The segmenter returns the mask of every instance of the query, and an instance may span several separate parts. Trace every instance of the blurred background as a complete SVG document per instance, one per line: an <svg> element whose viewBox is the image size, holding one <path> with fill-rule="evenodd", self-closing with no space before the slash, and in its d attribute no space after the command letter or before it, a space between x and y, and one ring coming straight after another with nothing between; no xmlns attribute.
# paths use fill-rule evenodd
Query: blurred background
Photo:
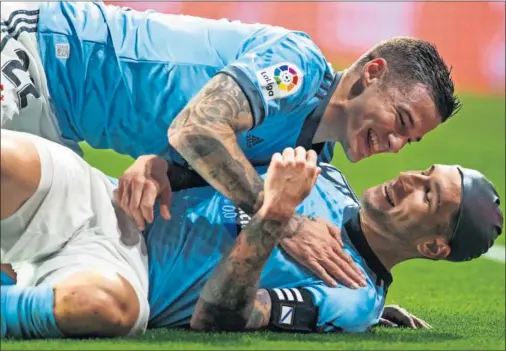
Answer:
<svg viewBox="0 0 506 351"><path fill-rule="evenodd" d="M418 144L408 146L397 155L380 155L354 164L348 163L339 145L333 161L347 176L358 193L365 188L395 177L400 171L412 169L425 169L433 163L458 164L482 171L493 181L504 200L505 192L505 2L277 2L273 1L255 2L238 1L216 2L123 2L109 1L108 4L127 7L142 11L150 9L165 13L190 15L216 19L225 18L251 23L265 23L307 32L320 47L327 58L337 70L345 68L369 48L382 40L399 35L415 36L435 43L447 63L453 67L453 75L458 93L463 103L462 110ZM112 163L110 157L103 157L103 152L85 149L88 160L111 175L119 176L132 160L126 157L116 157ZM504 234L499 242L504 243Z"/></svg>

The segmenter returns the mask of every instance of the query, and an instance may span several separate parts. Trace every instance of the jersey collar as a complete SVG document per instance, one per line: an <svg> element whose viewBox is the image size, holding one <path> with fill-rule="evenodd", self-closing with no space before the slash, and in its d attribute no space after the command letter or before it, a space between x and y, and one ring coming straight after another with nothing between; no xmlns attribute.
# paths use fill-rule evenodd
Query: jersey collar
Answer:
<svg viewBox="0 0 506 351"><path fill-rule="evenodd" d="M384 266L369 245L361 229L359 212L357 211L344 225L347 234L357 251L366 262L367 266L375 273L378 278L382 280L386 290L390 286L393 281L392 275Z"/></svg>
<svg viewBox="0 0 506 351"><path fill-rule="evenodd" d="M321 120L330 100L336 89L342 77L343 72L337 72L335 75L326 95L321 101L320 103L306 119L303 125L296 144L298 146L303 146L306 150L313 149L319 154L325 144L326 143L313 144L313 139Z"/></svg>

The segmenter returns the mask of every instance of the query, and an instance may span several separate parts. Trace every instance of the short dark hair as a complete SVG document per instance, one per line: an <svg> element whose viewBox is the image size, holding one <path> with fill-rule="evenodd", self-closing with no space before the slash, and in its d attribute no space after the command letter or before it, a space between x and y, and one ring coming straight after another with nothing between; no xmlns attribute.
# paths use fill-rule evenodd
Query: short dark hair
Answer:
<svg viewBox="0 0 506 351"><path fill-rule="evenodd" d="M454 94L454 83L451 76L451 68L448 67L439 53L435 45L426 41L414 38L406 37L397 37L382 42L371 49L362 56L357 62L359 68L375 58L382 58L386 60L389 66L387 81L393 81L400 82L406 87L411 87L415 84L420 83L426 86L429 90L431 97L434 102L443 122L459 111L462 106L458 98Z"/></svg>

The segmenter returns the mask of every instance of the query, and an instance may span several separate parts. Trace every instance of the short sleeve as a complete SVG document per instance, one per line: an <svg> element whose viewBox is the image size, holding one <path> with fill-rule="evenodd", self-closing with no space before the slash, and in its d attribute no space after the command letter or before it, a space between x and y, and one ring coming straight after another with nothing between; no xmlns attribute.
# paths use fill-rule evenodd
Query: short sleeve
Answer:
<svg viewBox="0 0 506 351"><path fill-rule="evenodd" d="M325 77L329 82L332 78L328 64L316 44L306 35L300 32L292 32L268 31L257 35L245 43L243 50L236 60L227 65L221 72L232 76L241 87L250 103L254 117L255 126L259 126L266 118L289 113L307 102L318 93Z"/></svg>
<svg viewBox="0 0 506 351"><path fill-rule="evenodd" d="M320 332L334 332L338 331L351 332L362 332L378 322L383 310L384 300L378 295L374 287L369 286L354 290L340 285L336 289L322 285L318 285L303 288L312 294L314 300L314 304L319 308L317 327Z"/></svg>
<svg viewBox="0 0 506 351"><path fill-rule="evenodd" d="M2 42L3 46L6 39L5 49L1 53L1 58L2 68L0 84L1 114L1 126L9 128L9 124L15 119L30 119L29 114L38 113L43 109L44 100L33 83L34 77L31 76L29 71L23 67L28 67L30 61L28 56L25 52L21 50L19 44L12 44L15 40L8 40L9 36L6 36ZM24 122L16 121L15 124Z"/></svg>

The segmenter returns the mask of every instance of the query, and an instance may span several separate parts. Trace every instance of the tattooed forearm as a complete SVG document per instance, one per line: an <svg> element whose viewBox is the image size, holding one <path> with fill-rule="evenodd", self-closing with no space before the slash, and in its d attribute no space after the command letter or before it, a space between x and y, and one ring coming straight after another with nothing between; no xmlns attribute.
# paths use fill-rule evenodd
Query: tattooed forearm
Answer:
<svg viewBox="0 0 506 351"><path fill-rule="evenodd" d="M236 155L235 157L223 143L212 136L197 134L187 136L188 145L193 146L186 151L186 158L194 160L194 167L203 171L202 176L218 190L228 197L242 209L246 213L251 215L255 213L261 205L263 200L263 181L244 155L237 145Z"/></svg>
<svg viewBox="0 0 506 351"><path fill-rule="evenodd" d="M169 139L173 147L177 149L195 171L208 183L231 200L248 215L254 215L263 204L263 181L246 157L238 145L235 133L249 129L252 123L253 118L247 98L233 79L227 75L219 74L201 92L178 116L169 129ZM290 236L296 233L301 224L301 217L292 219L289 229L291 232Z"/></svg>
<svg viewBox="0 0 506 351"><path fill-rule="evenodd" d="M256 215L238 237L235 246L219 263L204 287L192 317L191 325L194 330L226 330L231 331L236 330L253 329L263 327L268 323L270 312L270 300L263 294L257 295L259 281L262 270L272 251L277 244L285 223L273 220L262 218Z"/></svg>
<svg viewBox="0 0 506 351"><path fill-rule="evenodd" d="M169 129L169 140L172 146L176 148L194 170L211 185L230 199L246 213L253 214L260 208L263 200L263 182L238 145L236 137L236 133L244 131L252 127L253 119L248 100L236 82L230 76L219 74L198 94L173 122Z"/></svg>

